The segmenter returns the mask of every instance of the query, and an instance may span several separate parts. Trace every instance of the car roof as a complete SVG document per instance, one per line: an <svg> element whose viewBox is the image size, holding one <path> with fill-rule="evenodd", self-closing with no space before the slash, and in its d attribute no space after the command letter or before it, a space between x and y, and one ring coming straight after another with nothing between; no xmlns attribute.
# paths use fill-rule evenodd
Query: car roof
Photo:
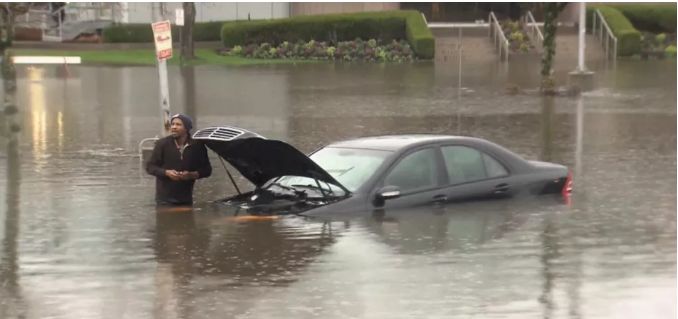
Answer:
<svg viewBox="0 0 678 319"><path fill-rule="evenodd" d="M406 135L389 135L366 137L342 141L329 144L325 147L348 148L369 149L389 151L396 151L413 146L441 142L478 142L483 140L476 138L461 136L422 134L408 134Z"/></svg>
<svg viewBox="0 0 678 319"><path fill-rule="evenodd" d="M325 147L381 150L398 153L410 148L432 144L443 143L457 144L478 147L484 151L489 151L496 156L500 156L515 172L519 172L528 171L531 167L529 163L519 155L509 150L502 146L481 138L462 136L444 135L422 134L408 134L406 135L390 135L367 137L337 142L328 145Z"/></svg>

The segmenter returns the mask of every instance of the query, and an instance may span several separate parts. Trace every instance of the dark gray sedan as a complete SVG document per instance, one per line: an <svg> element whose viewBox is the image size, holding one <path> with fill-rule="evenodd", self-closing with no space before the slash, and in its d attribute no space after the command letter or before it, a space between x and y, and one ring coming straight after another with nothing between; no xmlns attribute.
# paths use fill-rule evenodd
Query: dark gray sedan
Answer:
<svg viewBox="0 0 678 319"><path fill-rule="evenodd" d="M567 167L557 164L526 160L503 147L483 139L470 137L420 134L368 137L333 143L317 150L308 156L285 142L267 139L257 134L240 128L226 126L206 128L196 132L192 138L202 142L236 169L255 186L254 190L226 198L219 202L235 209L236 214L267 215L300 214L307 215L355 212L370 212L376 209L395 209L431 205L440 205L465 201L499 199L525 195L560 194L567 197L572 189L571 175Z"/></svg>

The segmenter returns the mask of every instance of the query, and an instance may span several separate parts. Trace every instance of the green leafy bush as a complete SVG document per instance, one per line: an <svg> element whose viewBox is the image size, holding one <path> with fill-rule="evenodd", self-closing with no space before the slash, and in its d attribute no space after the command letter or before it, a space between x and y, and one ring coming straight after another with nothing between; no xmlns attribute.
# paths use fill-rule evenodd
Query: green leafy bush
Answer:
<svg viewBox="0 0 678 319"><path fill-rule="evenodd" d="M254 44L247 45L243 48L239 46L235 46L231 49L223 52L224 55L236 55L250 58L269 59L301 59L347 61L382 62L406 62L414 60L414 52L408 42L403 40L399 41L392 40L390 43L381 43L374 39L364 41L360 39L352 41L344 41L338 42L336 47L329 44L328 42L311 40L307 42L300 41L293 44L287 41L282 43L276 47L268 43Z"/></svg>

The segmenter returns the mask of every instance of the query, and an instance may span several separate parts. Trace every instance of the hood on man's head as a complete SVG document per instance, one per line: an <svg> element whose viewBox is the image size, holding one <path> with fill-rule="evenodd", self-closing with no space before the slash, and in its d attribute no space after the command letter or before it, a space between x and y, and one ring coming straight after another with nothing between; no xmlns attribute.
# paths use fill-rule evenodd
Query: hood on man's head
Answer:
<svg viewBox="0 0 678 319"><path fill-rule="evenodd" d="M173 119L178 118L182 121L182 122L188 133L193 127L192 120L190 116L183 114L179 113L174 115L173 115L170 120L170 123Z"/></svg>

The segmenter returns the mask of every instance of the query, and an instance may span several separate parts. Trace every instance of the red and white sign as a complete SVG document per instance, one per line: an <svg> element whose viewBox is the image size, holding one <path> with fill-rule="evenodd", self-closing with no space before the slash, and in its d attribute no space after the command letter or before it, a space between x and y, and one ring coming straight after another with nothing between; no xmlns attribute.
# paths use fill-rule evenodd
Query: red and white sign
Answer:
<svg viewBox="0 0 678 319"><path fill-rule="evenodd" d="M157 57L159 60L163 60L168 59L172 57L172 46L171 29L170 20L152 23L152 26Z"/></svg>

